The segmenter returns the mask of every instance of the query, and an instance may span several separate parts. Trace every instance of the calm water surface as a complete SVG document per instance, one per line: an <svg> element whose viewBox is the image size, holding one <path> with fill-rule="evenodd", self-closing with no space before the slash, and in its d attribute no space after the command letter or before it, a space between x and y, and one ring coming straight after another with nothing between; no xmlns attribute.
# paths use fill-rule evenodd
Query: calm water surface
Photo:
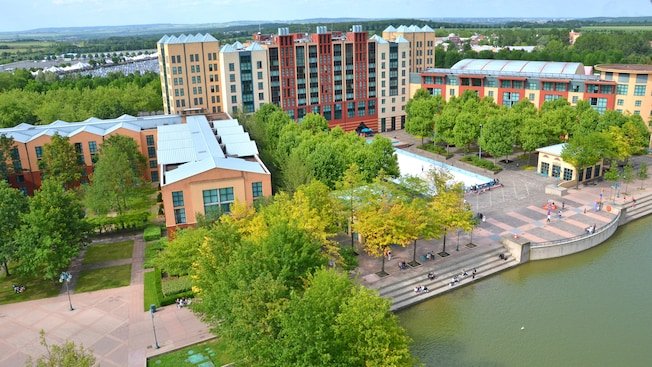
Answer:
<svg viewBox="0 0 652 367"><path fill-rule="evenodd" d="M414 340L413 351L426 366L652 366L652 216L621 227L611 239L596 248L567 257L529 263L403 311L398 314L402 324Z"/></svg>

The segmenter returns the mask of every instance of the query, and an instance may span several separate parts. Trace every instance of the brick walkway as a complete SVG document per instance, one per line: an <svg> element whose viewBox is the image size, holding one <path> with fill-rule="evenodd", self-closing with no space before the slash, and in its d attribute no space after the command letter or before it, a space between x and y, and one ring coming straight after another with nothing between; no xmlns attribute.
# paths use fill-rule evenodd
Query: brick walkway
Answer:
<svg viewBox="0 0 652 367"><path fill-rule="evenodd" d="M40 329L46 330L46 337L49 343L61 343L65 340L71 340L92 349L102 367L122 367L126 366L143 367L148 356L204 340L212 337L207 326L203 323L187 308L180 309L170 306L159 309L155 314L155 323L160 349L153 349L154 340L151 315L144 311L143 288L143 265L144 243L141 236L135 236L133 249L131 282L130 286L92 292L73 294L71 299L75 311L70 311L66 294L57 297L0 306L0 366L23 366L29 356L35 358L44 353L44 348L39 345L38 336Z"/></svg>

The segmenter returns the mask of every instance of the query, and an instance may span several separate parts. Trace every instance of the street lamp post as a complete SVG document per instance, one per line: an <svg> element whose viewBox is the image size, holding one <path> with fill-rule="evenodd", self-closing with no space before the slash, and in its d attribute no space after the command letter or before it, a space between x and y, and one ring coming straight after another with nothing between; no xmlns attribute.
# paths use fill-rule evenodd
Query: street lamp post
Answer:
<svg viewBox="0 0 652 367"><path fill-rule="evenodd" d="M69 302L70 311L74 310L71 300L69 289L69 283L72 278L72 275L68 272L63 271L60 275L59 279L60 283L65 283L68 298Z"/></svg>
<svg viewBox="0 0 652 367"><path fill-rule="evenodd" d="M150 307L150 311L152 323L154 337L155 339L155 348L158 349L160 348L157 338L157 337L154 320L154 307Z"/></svg>
<svg viewBox="0 0 652 367"><path fill-rule="evenodd" d="M481 160L482 156L482 152L480 143L480 139L482 136L482 131L483 125L481 124L479 125L480 129L480 138L478 140L479 154L478 156Z"/></svg>

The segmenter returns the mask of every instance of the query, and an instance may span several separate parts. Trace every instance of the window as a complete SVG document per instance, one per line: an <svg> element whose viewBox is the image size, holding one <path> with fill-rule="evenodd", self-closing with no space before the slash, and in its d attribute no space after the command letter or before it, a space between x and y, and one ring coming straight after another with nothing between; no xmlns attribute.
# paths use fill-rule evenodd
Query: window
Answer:
<svg viewBox="0 0 652 367"><path fill-rule="evenodd" d="M233 186L228 188L205 190L203 190L204 213L207 217L214 218L219 217L222 213L226 213L230 212L230 205L234 200Z"/></svg>
<svg viewBox="0 0 652 367"><path fill-rule="evenodd" d="M150 173L152 182L158 182L159 180L159 176L158 171L151 171Z"/></svg>
<svg viewBox="0 0 652 367"><path fill-rule="evenodd" d="M229 77L230 82L234 82L236 81L235 74L230 74Z"/></svg>
<svg viewBox="0 0 652 367"><path fill-rule="evenodd" d="M76 151L78 163L83 164L85 163L83 152L82 143L74 143L75 153Z"/></svg>
<svg viewBox="0 0 652 367"><path fill-rule="evenodd" d="M635 100L635 107L640 107L642 103L642 102L641 100L637 100L636 102Z"/></svg>
<svg viewBox="0 0 652 367"><path fill-rule="evenodd" d="M149 167L153 169L153 168L157 168L157 161L155 158L154 160L150 160L149 163Z"/></svg>
<svg viewBox="0 0 652 367"><path fill-rule="evenodd" d="M561 167L553 164L552 169L552 177L559 178L560 176Z"/></svg>
<svg viewBox="0 0 652 367"><path fill-rule="evenodd" d="M264 93L258 93L258 99L260 100L264 100Z"/></svg>
<svg viewBox="0 0 652 367"><path fill-rule="evenodd" d="M455 89L451 88L450 90L449 88L449 92L450 96L455 96Z"/></svg>
<svg viewBox="0 0 652 367"><path fill-rule="evenodd" d="M264 89L264 85L263 82L258 82L258 90L262 90Z"/></svg>
<svg viewBox="0 0 652 367"><path fill-rule="evenodd" d="M151 146L147 148L148 152L148 158L155 158L156 156L156 148L152 146Z"/></svg>
<svg viewBox="0 0 652 367"><path fill-rule="evenodd" d="M38 160L42 159L42 152L43 154L42 146L39 146L35 147L36 156Z"/></svg>
<svg viewBox="0 0 652 367"><path fill-rule="evenodd" d="M179 209L174 209L175 224L185 224L186 222L186 216L185 209L183 208L177 208Z"/></svg>
<svg viewBox="0 0 652 367"><path fill-rule="evenodd" d="M146 138L146 142L148 147L150 146L154 146L154 136L152 135L147 135Z"/></svg>
<svg viewBox="0 0 652 367"><path fill-rule="evenodd" d="M622 99L618 99L617 101L617 105L620 106L622 106L624 104L624 100Z"/></svg>
<svg viewBox="0 0 652 367"><path fill-rule="evenodd" d="M530 101L534 101L535 99L535 95L534 93L530 93L528 94L528 98Z"/></svg>
<svg viewBox="0 0 652 367"><path fill-rule="evenodd" d="M596 177L601 175L601 167L600 165L596 165L594 169L594 173Z"/></svg>
<svg viewBox="0 0 652 367"><path fill-rule="evenodd" d="M252 190L253 198L257 198L263 196L263 189L262 182L253 182L252 185Z"/></svg>
<svg viewBox="0 0 652 367"><path fill-rule="evenodd" d="M578 96L573 96L572 99L572 103L574 104L578 102Z"/></svg>
<svg viewBox="0 0 652 367"><path fill-rule="evenodd" d="M231 96L231 102L235 104L236 102L237 104L237 96Z"/></svg>
<svg viewBox="0 0 652 367"><path fill-rule="evenodd" d="M548 176L549 174L549 167L550 167L549 163L545 162L542 162L541 165L540 173L543 175Z"/></svg>
<svg viewBox="0 0 652 367"><path fill-rule="evenodd" d="M538 83L533 81L528 81L527 85L527 89L532 90L538 90Z"/></svg>
<svg viewBox="0 0 652 367"><path fill-rule="evenodd" d="M618 82L623 83L628 83L629 81L629 76L631 76L627 73L620 73L618 78Z"/></svg>
<svg viewBox="0 0 652 367"><path fill-rule="evenodd" d="M236 91L236 86L234 85L230 85L230 91L231 93L235 93Z"/></svg>
<svg viewBox="0 0 652 367"><path fill-rule="evenodd" d="M646 86L644 85L635 85L634 90L634 95L637 96L645 96L646 90Z"/></svg>
<svg viewBox="0 0 652 367"><path fill-rule="evenodd" d="M585 175L585 179L589 180L592 176L592 171L593 167L588 167L587 169L586 167Z"/></svg>
<svg viewBox="0 0 652 367"><path fill-rule="evenodd" d="M177 208L178 207L183 207L184 205L184 198L183 191L175 191L177 192L172 192L173 207Z"/></svg>
<svg viewBox="0 0 652 367"><path fill-rule="evenodd" d="M263 72L257 72L257 76L258 80L262 80L263 78Z"/></svg>
<svg viewBox="0 0 652 367"><path fill-rule="evenodd" d="M573 172L573 170L568 168L564 168L563 173L563 180L568 181L572 180Z"/></svg>
<svg viewBox="0 0 652 367"><path fill-rule="evenodd" d="M262 61L258 61L256 62L257 68L258 69L262 69Z"/></svg>
<svg viewBox="0 0 652 367"><path fill-rule="evenodd" d="M228 65L229 71L235 71L235 67L234 63L229 63L229 67Z"/></svg>
<svg viewBox="0 0 652 367"><path fill-rule="evenodd" d="M616 94L619 95L627 95L628 91L628 85L624 84L618 84L616 87Z"/></svg>
<svg viewBox="0 0 652 367"><path fill-rule="evenodd" d="M493 98L494 96L494 91L488 91L488 96Z"/></svg>
<svg viewBox="0 0 652 367"><path fill-rule="evenodd" d="M97 145L95 141L89 141L88 143L89 147L89 151L91 155L95 155L97 152Z"/></svg>

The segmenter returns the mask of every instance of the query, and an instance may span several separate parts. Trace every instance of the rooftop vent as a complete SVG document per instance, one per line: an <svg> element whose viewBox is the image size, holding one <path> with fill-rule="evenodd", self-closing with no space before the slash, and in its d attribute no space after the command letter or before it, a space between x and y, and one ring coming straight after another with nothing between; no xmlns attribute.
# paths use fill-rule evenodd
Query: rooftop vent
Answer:
<svg viewBox="0 0 652 367"><path fill-rule="evenodd" d="M278 35L280 36L289 35L289 28L285 27L280 27L282 28L278 28Z"/></svg>
<svg viewBox="0 0 652 367"><path fill-rule="evenodd" d="M355 32L362 32L362 25L353 25L352 27L352 31Z"/></svg>

